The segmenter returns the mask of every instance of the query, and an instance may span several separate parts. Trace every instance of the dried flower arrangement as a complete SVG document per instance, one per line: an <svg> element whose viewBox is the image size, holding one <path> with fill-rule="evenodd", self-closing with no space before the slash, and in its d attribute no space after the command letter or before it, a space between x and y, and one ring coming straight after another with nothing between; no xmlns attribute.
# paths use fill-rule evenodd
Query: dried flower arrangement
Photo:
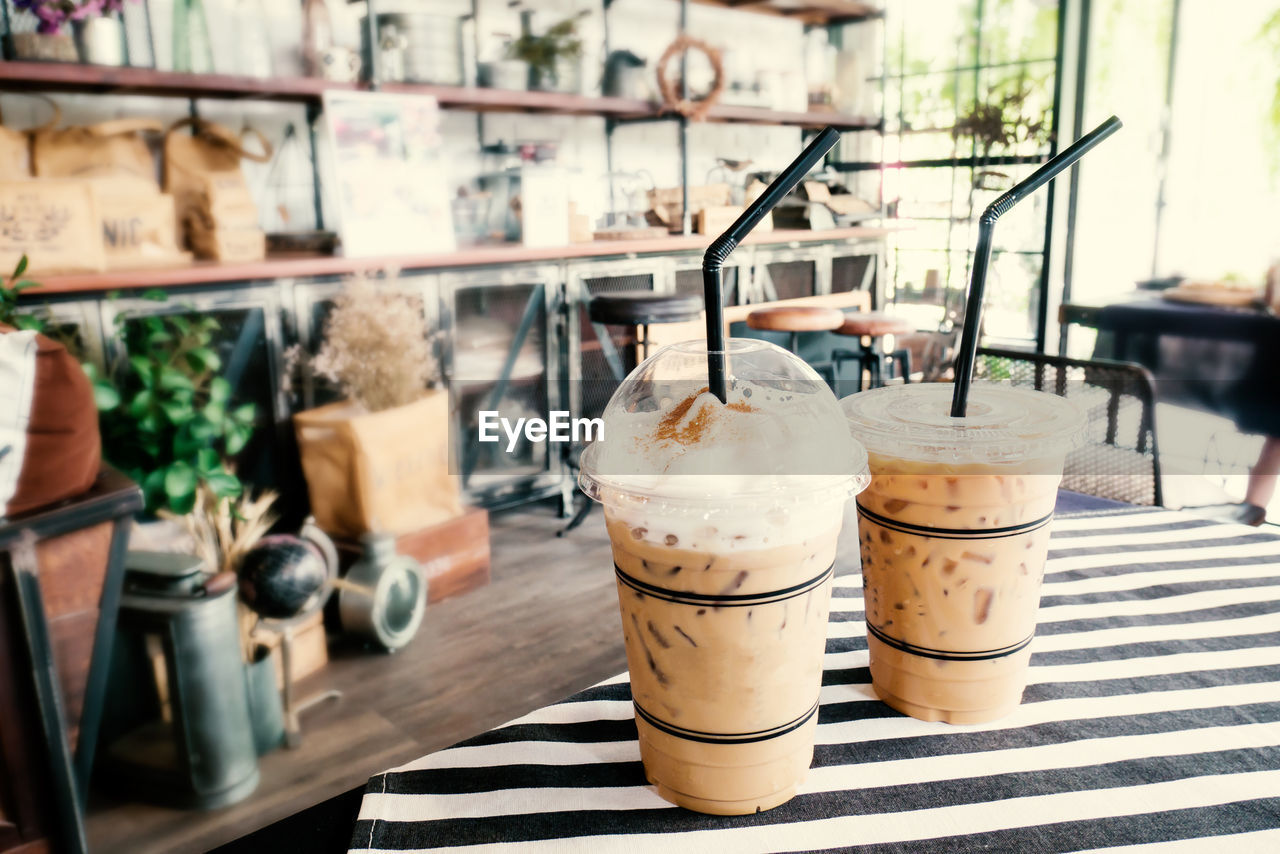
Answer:
<svg viewBox="0 0 1280 854"><path fill-rule="evenodd" d="M296 349L288 355L291 360L303 362L304 368L336 384L344 396L360 404L369 411L378 412L415 402L439 381L439 366L433 352L434 334L427 323L421 296L396 287L397 275L389 273L380 283L360 274L346 281L325 323L322 347L308 362L300 359Z"/></svg>

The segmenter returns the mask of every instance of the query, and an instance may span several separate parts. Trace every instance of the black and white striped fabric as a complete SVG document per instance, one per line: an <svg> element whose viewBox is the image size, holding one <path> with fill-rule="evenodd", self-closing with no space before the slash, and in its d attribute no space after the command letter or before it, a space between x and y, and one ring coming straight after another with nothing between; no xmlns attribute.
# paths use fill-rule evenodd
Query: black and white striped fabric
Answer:
<svg viewBox="0 0 1280 854"><path fill-rule="evenodd" d="M1280 537L1159 509L1130 510L1060 517L1055 521L1028 689L1016 712L992 724L964 726L922 722L898 714L878 701L871 691L859 577L836 578L813 767L799 796L782 806L758 815L726 818L694 814L664 802L643 780L626 674L483 735L371 779L351 844L354 851L485 850L524 852L766 852L841 849L924 852L988 850L1025 852L1089 850L1280 851Z"/></svg>

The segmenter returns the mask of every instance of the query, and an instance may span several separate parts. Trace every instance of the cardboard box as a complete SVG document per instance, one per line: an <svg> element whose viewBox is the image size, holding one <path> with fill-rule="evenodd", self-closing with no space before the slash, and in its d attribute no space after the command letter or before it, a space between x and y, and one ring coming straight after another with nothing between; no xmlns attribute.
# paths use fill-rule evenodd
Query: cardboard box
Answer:
<svg viewBox="0 0 1280 854"><path fill-rule="evenodd" d="M491 559L488 514L483 508L470 507L459 517L434 526L400 536L397 540L397 552L415 559L421 565L428 580L428 603L432 604L489 584Z"/></svg>
<svg viewBox="0 0 1280 854"><path fill-rule="evenodd" d="M490 579L491 558L488 513L483 508L467 507L461 515L447 521L398 536L396 543L397 553L413 558L421 566L428 583L428 603L433 604L487 585ZM343 571L363 556L363 546L354 539L335 538Z"/></svg>
<svg viewBox="0 0 1280 854"><path fill-rule="evenodd" d="M708 235L718 235L725 231L744 211L743 206L727 205L706 206L694 216L694 229L696 233Z"/></svg>

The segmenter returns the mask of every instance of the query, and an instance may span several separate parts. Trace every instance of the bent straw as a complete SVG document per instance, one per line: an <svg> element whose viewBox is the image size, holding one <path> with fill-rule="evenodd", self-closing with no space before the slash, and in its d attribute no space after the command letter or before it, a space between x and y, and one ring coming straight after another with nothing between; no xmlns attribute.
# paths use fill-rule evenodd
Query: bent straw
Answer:
<svg viewBox="0 0 1280 854"><path fill-rule="evenodd" d="M730 227L712 242L705 252L703 264L704 298L706 313L707 350L709 390L723 403L727 402L725 351L723 323L722 274L723 263L746 235L795 187L804 176L839 140L841 134L832 127L826 127L803 151L763 192Z"/></svg>
<svg viewBox="0 0 1280 854"><path fill-rule="evenodd" d="M997 199L986 208L980 219L972 279L966 303L966 311L959 348L954 364L954 384L951 417L965 417L968 394L971 385L984 300L985 283L991 254L993 232L997 220L1012 207L1073 164L1100 142L1122 127L1121 121L1114 115L1043 165L1030 176Z"/></svg>

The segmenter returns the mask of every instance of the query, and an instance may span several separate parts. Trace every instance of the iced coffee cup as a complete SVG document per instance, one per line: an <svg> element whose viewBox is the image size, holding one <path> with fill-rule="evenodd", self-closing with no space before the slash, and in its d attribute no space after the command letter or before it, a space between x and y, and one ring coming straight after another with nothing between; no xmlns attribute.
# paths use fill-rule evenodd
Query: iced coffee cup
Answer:
<svg viewBox="0 0 1280 854"><path fill-rule="evenodd" d="M971 386L966 417L951 418L951 384L904 385L860 393L842 400L852 433L866 446L872 481L857 503L871 677L876 694L891 707L922 720L973 723L995 720L1016 708L1025 687L1053 511L1065 457L1082 433L1085 415L1075 404L1052 394L978 383Z"/></svg>
<svg viewBox="0 0 1280 854"><path fill-rule="evenodd" d="M812 369L786 351L761 341L730 340L727 344L729 378L725 403L707 391L705 341L665 347L636 369L617 390L604 413L604 438L583 453L580 482L587 494L602 503L612 548L640 750L646 777L667 801L708 814L744 814L771 808L791 799L811 764L836 545L847 498L866 486L865 453L851 438L836 399Z"/></svg>

